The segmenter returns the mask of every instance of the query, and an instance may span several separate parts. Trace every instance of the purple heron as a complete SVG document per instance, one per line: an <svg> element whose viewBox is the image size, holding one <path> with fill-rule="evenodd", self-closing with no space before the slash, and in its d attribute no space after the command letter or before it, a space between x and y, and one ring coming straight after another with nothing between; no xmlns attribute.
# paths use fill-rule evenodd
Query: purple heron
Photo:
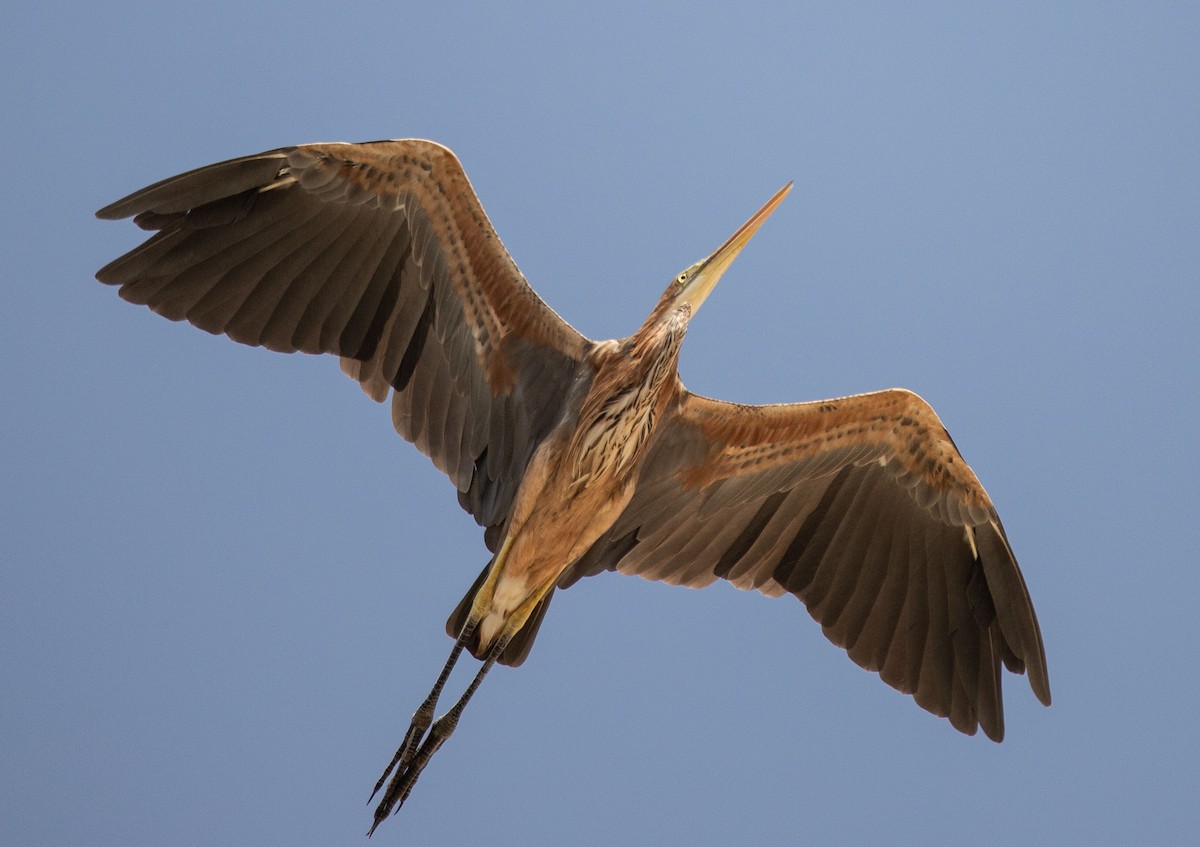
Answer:
<svg viewBox="0 0 1200 847"><path fill-rule="evenodd" d="M384 789L371 830L404 802L425 765L453 730L464 707L494 663L517 666L526 658L554 591L606 570L697 588L722 578L743 589L796 597L849 657L964 733L1004 737L1000 668L1025 673L1040 702L1051 703L1044 650L1031 599L993 504L930 406L914 393L897 389L814 402L749 407L690 394L677 376L678 353L690 320L729 265L790 190L787 184L711 255L674 276L642 327L624 340L592 341L577 332L535 294L504 249L452 151L429 141L398 140L359 144L315 144L283 148L204 167L161 181L98 211L100 218L125 218L158 233L96 274L125 299L239 342L285 352L331 353L377 402L390 398L393 424L454 482L460 504L483 527L490 560L447 621L453 651L375 789ZM463 648L484 663L458 701L435 722L435 703Z"/></svg>

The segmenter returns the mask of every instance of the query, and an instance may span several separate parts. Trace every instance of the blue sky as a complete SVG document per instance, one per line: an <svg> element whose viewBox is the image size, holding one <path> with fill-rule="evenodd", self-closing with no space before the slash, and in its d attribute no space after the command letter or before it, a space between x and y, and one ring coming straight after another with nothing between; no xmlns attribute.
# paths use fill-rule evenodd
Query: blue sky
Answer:
<svg viewBox="0 0 1200 847"><path fill-rule="evenodd" d="M606 574L558 595L529 662L493 673L400 815L375 834L380 843L673 844L785 843L1174 844L1200 839L1195 615L1200 333L1200 8L1193 4L727 4L353 4L259 3L58 5L17 1L0 31L0 134L7 157L0 211L7 304L0 314L4 436L0 443L0 815L10 844L359 844L371 818L365 798L450 647L441 626L486 557L480 535L445 481L331 361L273 355L161 320L92 280L95 269L138 242L132 226L94 221L93 210L144 184L195 166L288 143L418 136L455 149L508 248L543 298L590 337L620 337L636 328L673 274L710 251L789 178L797 187L739 259L691 326L680 370L692 390L748 403L812 399L899 385L933 403L999 508L1042 620L1055 705L1043 710L1023 679L1005 675L1006 742L963 737L829 646L801 606L716 586L699 593Z"/></svg>

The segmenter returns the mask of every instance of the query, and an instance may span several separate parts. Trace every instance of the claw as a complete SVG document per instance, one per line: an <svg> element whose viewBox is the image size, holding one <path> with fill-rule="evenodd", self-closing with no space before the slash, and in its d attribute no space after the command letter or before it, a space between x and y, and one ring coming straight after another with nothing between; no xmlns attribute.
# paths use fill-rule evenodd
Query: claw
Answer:
<svg viewBox="0 0 1200 847"><path fill-rule="evenodd" d="M508 638L500 639L490 650L486 659L465 691L451 709L434 722L432 718L440 692L473 626L468 626L460 636L442 672L429 695L414 714L404 740L375 786L371 796L372 801L386 781L388 786L374 813L374 821L367 834L369 838L381 822L402 807L429 761L455 729L462 711L507 645Z"/></svg>
<svg viewBox="0 0 1200 847"><path fill-rule="evenodd" d="M394 770L399 774L407 767L426 732L432 723L437 700L437 692L432 692L414 714L403 741L385 770L378 780L367 802L372 801Z"/></svg>
<svg viewBox="0 0 1200 847"><path fill-rule="evenodd" d="M456 727L460 710L453 709L433 724L417 751L405 765L397 769L375 813L375 826L403 806L428 763L452 733Z"/></svg>

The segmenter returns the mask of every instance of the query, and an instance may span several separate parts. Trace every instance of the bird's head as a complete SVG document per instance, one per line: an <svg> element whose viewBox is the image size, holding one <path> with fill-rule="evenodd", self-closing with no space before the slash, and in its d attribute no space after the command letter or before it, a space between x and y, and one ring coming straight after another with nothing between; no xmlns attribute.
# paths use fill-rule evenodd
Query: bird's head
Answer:
<svg viewBox="0 0 1200 847"><path fill-rule="evenodd" d="M663 295L656 313L669 312L686 305L690 314L695 314L721 277L750 239L791 190L793 183L789 182L778 191L770 200L709 256L685 269L674 278Z"/></svg>

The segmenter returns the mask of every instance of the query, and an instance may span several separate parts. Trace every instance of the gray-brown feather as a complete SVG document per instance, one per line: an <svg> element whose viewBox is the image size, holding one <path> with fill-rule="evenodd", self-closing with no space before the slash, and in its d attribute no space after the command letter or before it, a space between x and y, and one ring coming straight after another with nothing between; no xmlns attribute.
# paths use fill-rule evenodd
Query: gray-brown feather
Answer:
<svg viewBox="0 0 1200 847"><path fill-rule="evenodd" d="M137 217L138 224L160 232L96 274L101 281L119 286L122 298L241 342L286 352L329 353L342 357L342 367L377 401L392 393L392 417L399 434L414 442L455 483L461 504L484 526L501 526L534 448L556 422L590 344L535 297L492 232L452 154L429 142L405 141L357 145L317 145L283 149L201 168L157 183L100 211L101 218ZM512 307L526 309L523 324L489 312L493 302ZM471 220L472 233L462 231L460 220ZM493 329L507 327L502 338Z"/></svg>
<svg viewBox="0 0 1200 847"><path fill-rule="evenodd" d="M647 457L635 496L610 531L561 578L559 587L567 587L582 577L608 570L699 588L719 578L773 596L790 592L804 603L830 640L846 649L852 659L968 734L980 727L996 741L1004 732L999 673L1002 663L1018 673L1028 669L1032 689L1043 702L1049 702L1044 653L1032 606L994 511L955 501L954 487L939 491L894 460L898 449L887 427L863 427L856 439L836 439L829 448L792 453L764 444L762 455L788 455L788 460L740 463L738 473L696 485L688 484L724 445L714 443L701 426L688 422L685 400L683 415L664 423ZM750 441L729 446L740 456L756 456ZM795 409L794 415L815 413L815 406ZM978 558L967 536L968 527L974 535ZM853 399L865 407L871 397ZM729 415L745 407L728 406Z"/></svg>

